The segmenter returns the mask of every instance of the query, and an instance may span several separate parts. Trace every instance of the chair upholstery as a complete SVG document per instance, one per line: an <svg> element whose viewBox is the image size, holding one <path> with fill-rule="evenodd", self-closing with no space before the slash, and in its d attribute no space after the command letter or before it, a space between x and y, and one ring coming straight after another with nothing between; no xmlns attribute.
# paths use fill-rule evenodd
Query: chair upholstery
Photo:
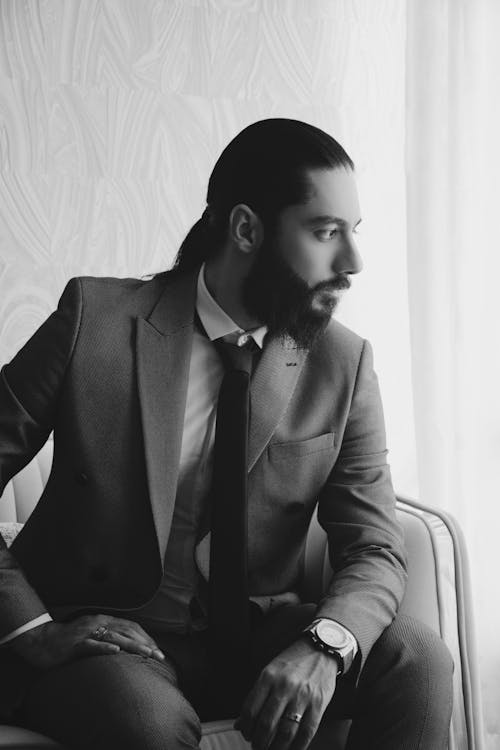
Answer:
<svg viewBox="0 0 500 750"><path fill-rule="evenodd" d="M426 507L407 498L399 498L397 512L404 529L409 558L409 576L407 589L402 605L402 611L422 621L438 632L448 645L455 662L454 683L454 703L450 734L449 750L483 750L481 733L479 695L466 551L463 538L455 520L448 514ZM40 495L49 473L52 459L52 444L49 440L36 457L6 487L0 505L0 522L26 521ZM301 593L303 600L317 601L331 574L325 536L315 517L311 524L305 550L303 580ZM203 725L202 750L247 750L251 747L233 727L230 721L208 722ZM0 726L0 748L40 750L46 748L57 749L59 745L37 734L15 727ZM332 741L329 750L343 750L350 722L338 721L336 737Z"/></svg>

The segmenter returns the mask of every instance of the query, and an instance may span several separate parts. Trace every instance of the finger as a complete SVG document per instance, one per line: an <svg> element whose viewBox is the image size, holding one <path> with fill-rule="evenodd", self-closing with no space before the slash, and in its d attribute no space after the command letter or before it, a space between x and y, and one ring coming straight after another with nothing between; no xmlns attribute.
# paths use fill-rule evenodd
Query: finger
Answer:
<svg viewBox="0 0 500 750"><path fill-rule="evenodd" d="M90 655L110 655L118 653L121 650L119 645L112 643L103 641L95 640L88 638L84 638L84 639L75 643L73 647L74 653L79 656Z"/></svg>
<svg viewBox="0 0 500 750"><path fill-rule="evenodd" d="M106 642L118 645L122 650L144 656L152 656L153 650L148 646L131 637L125 636L112 630L107 630L100 642Z"/></svg>
<svg viewBox="0 0 500 750"><path fill-rule="evenodd" d="M157 645L151 638L139 640L139 636L134 631L124 630L122 631L118 631L117 635L121 635L131 641L135 642L144 647L150 651L144 653L159 661L165 661L165 655ZM114 633L117 631L110 631Z"/></svg>
<svg viewBox="0 0 500 750"><path fill-rule="evenodd" d="M107 624L109 628L117 632L122 632L133 633L140 640L146 641L150 639L148 635L139 624L133 621L115 617L111 617Z"/></svg>
<svg viewBox="0 0 500 750"><path fill-rule="evenodd" d="M281 727L281 722L288 700L286 696L280 696L275 692L271 692L268 697L254 723L251 738L252 746L261 750L266 750L271 744L276 733L280 731Z"/></svg>
<svg viewBox="0 0 500 750"><path fill-rule="evenodd" d="M112 632L116 632L149 648L153 657L163 661L165 658L164 654L153 639L143 631L141 632L137 631L133 628L126 626L119 627L113 626Z"/></svg>
<svg viewBox="0 0 500 750"><path fill-rule="evenodd" d="M234 727L239 730L247 741L251 740L254 724L268 696L270 688L270 684L264 674L262 673L249 693L243 704L239 718L235 722Z"/></svg>
<svg viewBox="0 0 500 750"><path fill-rule="evenodd" d="M151 656L155 659L159 661L165 661L165 654L158 648L153 648L152 651Z"/></svg>
<svg viewBox="0 0 500 750"><path fill-rule="evenodd" d="M296 737L299 732L299 723L287 717L288 711L285 710L281 716L276 728L274 736L270 745L270 750L288 750L296 738Z"/></svg>
<svg viewBox="0 0 500 750"><path fill-rule="evenodd" d="M108 627L113 630L119 632L125 632L129 634L133 634L140 640L148 644L152 644L156 645L150 635L144 630L140 624L132 620L126 620L121 618L111 617Z"/></svg>
<svg viewBox="0 0 500 750"><path fill-rule="evenodd" d="M290 746L290 750L306 750L317 732L321 719L321 712L316 711L310 706L308 710L304 712L301 722L298 725L296 734ZM274 746L272 750L276 750Z"/></svg>
<svg viewBox="0 0 500 750"><path fill-rule="evenodd" d="M152 637L136 622L113 617L107 627L114 632L117 632L129 638L137 640L150 648L154 657L160 660L164 660L165 656Z"/></svg>

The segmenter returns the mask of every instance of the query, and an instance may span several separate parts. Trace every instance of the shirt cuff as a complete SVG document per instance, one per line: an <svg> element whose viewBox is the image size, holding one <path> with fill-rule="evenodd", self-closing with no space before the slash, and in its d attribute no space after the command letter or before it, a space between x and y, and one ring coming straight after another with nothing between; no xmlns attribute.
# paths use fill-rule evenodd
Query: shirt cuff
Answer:
<svg viewBox="0 0 500 750"><path fill-rule="evenodd" d="M21 626L0 639L0 646L12 640L23 633L28 631L42 624L52 621L52 617L47 613L45 613Z"/></svg>

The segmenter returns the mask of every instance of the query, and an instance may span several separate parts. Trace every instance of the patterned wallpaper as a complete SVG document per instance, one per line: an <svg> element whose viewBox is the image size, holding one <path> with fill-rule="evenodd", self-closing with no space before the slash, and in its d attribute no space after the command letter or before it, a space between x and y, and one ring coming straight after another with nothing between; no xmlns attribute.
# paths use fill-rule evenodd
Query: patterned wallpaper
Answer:
<svg viewBox="0 0 500 750"><path fill-rule="evenodd" d="M220 151L235 134L251 121L272 116L297 117L326 129L341 141L357 163L365 228L360 240L366 266L341 310L344 320L373 341L386 400L387 423L395 450L393 464L408 466L411 411L406 300L403 134L404 80L404 4L399 0L211 0L0 0L0 364L10 358L52 310L68 278L75 275L140 275L168 267L185 232L202 212L208 175ZM398 367L394 366L394 341L398 341Z"/></svg>

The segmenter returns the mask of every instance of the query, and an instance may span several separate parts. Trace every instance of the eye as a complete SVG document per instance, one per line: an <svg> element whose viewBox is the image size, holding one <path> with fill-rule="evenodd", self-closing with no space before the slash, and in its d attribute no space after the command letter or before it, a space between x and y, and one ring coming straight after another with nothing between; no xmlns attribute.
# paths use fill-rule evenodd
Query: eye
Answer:
<svg viewBox="0 0 500 750"><path fill-rule="evenodd" d="M338 228L336 226L335 228L318 230L315 232L315 236L321 241L328 241L332 239L338 232Z"/></svg>

